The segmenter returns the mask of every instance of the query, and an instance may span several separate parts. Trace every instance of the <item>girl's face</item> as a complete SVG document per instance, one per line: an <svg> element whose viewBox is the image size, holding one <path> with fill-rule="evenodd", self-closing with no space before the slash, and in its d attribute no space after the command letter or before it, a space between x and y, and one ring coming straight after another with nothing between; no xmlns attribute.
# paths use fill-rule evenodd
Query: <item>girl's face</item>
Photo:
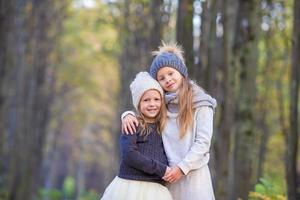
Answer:
<svg viewBox="0 0 300 200"><path fill-rule="evenodd" d="M156 117L159 113L162 105L162 101L160 93L156 90L152 89L147 91L146 91L141 98L140 102L139 107L140 112L144 115L146 122L154 122Z"/></svg>
<svg viewBox="0 0 300 200"><path fill-rule="evenodd" d="M183 76L180 73L180 72L173 68L169 67L164 67L160 69L157 74L157 79L163 89L168 92L176 92L181 85L183 80Z"/></svg>

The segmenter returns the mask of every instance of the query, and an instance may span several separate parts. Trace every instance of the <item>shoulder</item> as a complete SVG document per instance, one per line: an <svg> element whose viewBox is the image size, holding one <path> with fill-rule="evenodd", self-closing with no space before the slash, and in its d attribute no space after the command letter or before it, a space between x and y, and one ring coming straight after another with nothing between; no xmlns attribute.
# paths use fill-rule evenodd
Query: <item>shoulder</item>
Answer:
<svg viewBox="0 0 300 200"><path fill-rule="evenodd" d="M195 111L195 118L197 118L202 117L200 118L207 117L213 117L214 111L212 107L210 106L202 106L198 107Z"/></svg>
<svg viewBox="0 0 300 200"><path fill-rule="evenodd" d="M137 132L132 134L129 134L121 133L120 138L121 143L123 141L133 141L137 139L138 136L139 138L140 133L138 129Z"/></svg>
<svg viewBox="0 0 300 200"><path fill-rule="evenodd" d="M192 88L193 92L201 92L205 93L205 91L200 85L195 82L197 81L191 80L190 81L191 86L192 84Z"/></svg>
<svg viewBox="0 0 300 200"><path fill-rule="evenodd" d="M195 113L201 112L199 113L204 112L213 112L213 108L210 106L203 106L196 108Z"/></svg>

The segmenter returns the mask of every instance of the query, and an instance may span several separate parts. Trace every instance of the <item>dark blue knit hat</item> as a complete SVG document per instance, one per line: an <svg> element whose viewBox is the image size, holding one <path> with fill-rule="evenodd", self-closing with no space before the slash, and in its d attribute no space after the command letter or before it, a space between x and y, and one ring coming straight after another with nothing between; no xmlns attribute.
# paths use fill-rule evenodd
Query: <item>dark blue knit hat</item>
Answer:
<svg viewBox="0 0 300 200"><path fill-rule="evenodd" d="M188 77L188 72L187 68L182 60L177 56L173 53L169 52L164 52L159 54L154 58L154 59L150 67L150 75L155 79L157 79L157 73L161 68L166 67L171 67L177 70L178 71L186 78Z"/></svg>

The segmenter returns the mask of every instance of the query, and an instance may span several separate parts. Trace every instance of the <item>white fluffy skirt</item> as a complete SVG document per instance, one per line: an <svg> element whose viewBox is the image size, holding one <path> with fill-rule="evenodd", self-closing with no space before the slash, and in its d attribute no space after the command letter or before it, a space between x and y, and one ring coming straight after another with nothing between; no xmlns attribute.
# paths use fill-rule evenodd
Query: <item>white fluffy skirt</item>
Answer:
<svg viewBox="0 0 300 200"><path fill-rule="evenodd" d="M114 178L114 179L106 189L101 199L102 200L154 200L152 199L159 200L172 200L171 194L170 193L166 187L158 183L142 181L130 180L125 179L117 177Z"/></svg>

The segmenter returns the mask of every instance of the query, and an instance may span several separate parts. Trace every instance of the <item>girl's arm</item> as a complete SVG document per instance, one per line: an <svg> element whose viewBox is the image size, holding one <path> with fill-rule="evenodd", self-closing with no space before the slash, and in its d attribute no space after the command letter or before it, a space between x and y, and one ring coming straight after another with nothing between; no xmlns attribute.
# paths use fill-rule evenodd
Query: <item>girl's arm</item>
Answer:
<svg viewBox="0 0 300 200"><path fill-rule="evenodd" d="M167 169L167 165L164 164L154 159L151 159L145 156L138 151L137 142L137 134L129 135L122 134L120 139L121 145L122 158L125 163L130 166L147 173L150 174L155 174L159 176L159 177L163 177Z"/></svg>
<svg viewBox="0 0 300 200"><path fill-rule="evenodd" d="M196 131L195 134L194 142L190 150L186 155L183 160L179 163L178 162L178 166L186 176L189 171L200 168L209 162L209 154L212 136L213 130L213 109L210 107L206 106L202 106L197 110L195 114L196 120L196 126L193 131Z"/></svg>
<svg viewBox="0 0 300 200"><path fill-rule="evenodd" d="M128 133L132 134L136 133L136 128L138 125L138 121L134 112L132 111L126 111L121 115L122 125L122 133L130 134Z"/></svg>

